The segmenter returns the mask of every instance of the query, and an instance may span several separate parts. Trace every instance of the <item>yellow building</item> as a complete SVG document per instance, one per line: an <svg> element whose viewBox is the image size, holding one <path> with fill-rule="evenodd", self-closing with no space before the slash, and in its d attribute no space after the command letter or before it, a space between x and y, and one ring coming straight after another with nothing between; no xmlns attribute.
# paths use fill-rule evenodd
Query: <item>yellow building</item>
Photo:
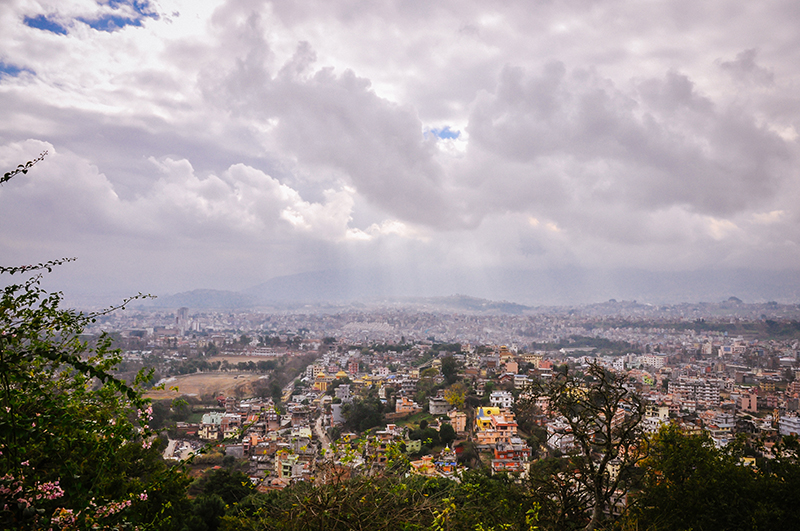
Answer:
<svg viewBox="0 0 800 531"><path fill-rule="evenodd" d="M329 385L333 380L333 378L327 376L322 372L317 374L314 384L314 388L318 390L323 392L327 391Z"/></svg>
<svg viewBox="0 0 800 531"><path fill-rule="evenodd" d="M476 419L475 421L477 430L482 430L489 429L492 424L492 415L500 415L500 407L479 407L476 411Z"/></svg>

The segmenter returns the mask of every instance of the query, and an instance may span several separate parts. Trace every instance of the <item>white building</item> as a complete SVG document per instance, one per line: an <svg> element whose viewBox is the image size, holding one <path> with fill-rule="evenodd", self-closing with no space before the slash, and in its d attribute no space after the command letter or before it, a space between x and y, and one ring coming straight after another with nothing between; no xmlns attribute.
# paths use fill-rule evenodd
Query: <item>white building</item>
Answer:
<svg viewBox="0 0 800 531"><path fill-rule="evenodd" d="M662 368L665 364L665 356L657 355L643 355L639 357L640 364L652 367L657 370Z"/></svg>
<svg viewBox="0 0 800 531"><path fill-rule="evenodd" d="M506 409L510 409L514 403L514 399L512 393L508 391L504 391L493 391L490 396L490 406L495 407Z"/></svg>
<svg viewBox="0 0 800 531"><path fill-rule="evenodd" d="M784 436L795 435L795 436L800 435L800 417L794 416L782 416L779 421L779 431L780 435Z"/></svg>

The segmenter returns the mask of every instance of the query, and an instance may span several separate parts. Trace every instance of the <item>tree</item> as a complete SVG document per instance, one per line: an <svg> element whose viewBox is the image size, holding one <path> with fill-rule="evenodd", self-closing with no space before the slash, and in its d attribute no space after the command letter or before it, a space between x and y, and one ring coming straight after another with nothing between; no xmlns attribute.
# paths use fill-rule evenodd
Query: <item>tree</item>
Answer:
<svg viewBox="0 0 800 531"><path fill-rule="evenodd" d="M574 448L564 459L570 463L568 469L575 472L570 479L570 485L584 505L587 519L585 530L590 531L600 526L606 514L631 487L631 480L634 467L646 456L646 445L642 444L640 423L644 415L644 402L625 386L625 375L614 373L594 363L589 368L582 379L567 371L555 373L550 382L536 382L530 390L532 398L546 396L550 415L561 418L570 428L574 442Z"/></svg>
<svg viewBox="0 0 800 531"><path fill-rule="evenodd" d="M458 363L453 356L449 355L442 358L441 371L447 385L455 383L458 378Z"/></svg>
<svg viewBox="0 0 800 531"><path fill-rule="evenodd" d="M646 528L656 526L660 529L671 530L694 528L701 529L711 528L728 529L742 528L735 523L741 521L749 529L749 521L735 506L741 509L741 503L730 503L740 499L742 482L731 477L738 471L749 473L719 452L708 434L688 436L681 433L676 425L668 425L652 438L651 452L648 458L642 463L645 474L642 488L637 495L635 517Z"/></svg>
<svg viewBox="0 0 800 531"><path fill-rule="evenodd" d="M152 413L149 401L143 398L141 384L149 375L141 373L131 386L114 376L113 372L121 360L120 352L111 348L111 338L104 334L92 345L80 339L85 327L97 318L126 304L95 314L86 314L61 308L62 293L48 293L41 286L42 274L72 259L61 259L32 266L0 267L0 274L21 278L4 287L0 296L0 476L0 529L77 528L110 527L131 524L149 527L157 520L159 528L170 529L173 516L185 500L186 478L178 470L165 468L160 456L158 440L148 426ZM24 173L43 156L4 175L3 182L20 173Z"/></svg>
<svg viewBox="0 0 800 531"><path fill-rule="evenodd" d="M25 268L0 268L0 273L17 274L36 273L21 282L4 287L0 301L0 382L2 397L0 412L0 472L4 489L0 489L0 527L23 529L74 522L75 526L110 525L130 519L134 513L151 514L155 509L123 510L133 505L144 505L160 481L176 485L163 465L148 424L152 410L138 387L131 387L111 374L121 359L119 352L111 349L109 337L101 337L93 348L81 340L80 335L88 323L97 316L60 309L61 294L44 292L40 285L42 270L49 270L61 262L57 261Z"/></svg>
<svg viewBox="0 0 800 531"><path fill-rule="evenodd" d="M463 408L465 403L465 399L468 389L462 382L456 382L445 390L444 397L450 406L459 409Z"/></svg>
<svg viewBox="0 0 800 531"><path fill-rule="evenodd" d="M439 437L442 443L449 446L456 438L456 433L452 425L448 423L443 423L439 431Z"/></svg>
<svg viewBox="0 0 800 531"><path fill-rule="evenodd" d="M643 529L657 529L666 531L689 529L720 529L735 530L758 529L797 529L800 524L800 515L796 507L796 494L800 485L800 467L797 462L797 440L787 439L773 446L774 458L753 466L742 466L743 441L738 441L718 450L706 431L699 435L686 435L676 425L667 425L651 438L650 455L641 463L644 474L641 488L635 493L630 525Z"/></svg>
<svg viewBox="0 0 800 531"><path fill-rule="evenodd" d="M347 429L355 431L362 432L374 427L385 424L384 407L378 398L370 397L362 400L355 400L343 407L342 412L345 420L343 424Z"/></svg>
<svg viewBox="0 0 800 531"><path fill-rule="evenodd" d="M231 505L242 500L248 495L255 492L255 488L250 481L248 476L241 472L224 469L218 469L208 474L204 477L203 492L206 495L218 495L226 504Z"/></svg>

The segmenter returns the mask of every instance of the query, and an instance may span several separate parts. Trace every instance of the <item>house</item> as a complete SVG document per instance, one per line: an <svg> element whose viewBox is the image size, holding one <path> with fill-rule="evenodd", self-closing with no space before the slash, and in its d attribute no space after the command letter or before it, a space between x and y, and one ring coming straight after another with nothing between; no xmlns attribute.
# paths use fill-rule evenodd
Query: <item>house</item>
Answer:
<svg viewBox="0 0 800 531"><path fill-rule="evenodd" d="M497 444L503 442L510 442L511 438L517 437L517 424L513 414L506 412L501 412L500 408L480 407L476 414L476 432L474 436L474 440L477 445L484 448L493 447Z"/></svg>
<svg viewBox="0 0 800 531"><path fill-rule="evenodd" d="M466 432L466 426L467 418L465 413L456 411L455 409L447 413L450 420L451 425L456 432L456 433L461 434Z"/></svg>
<svg viewBox="0 0 800 531"><path fill-rule="evenodd" d="M423 411L421 406L414 401L405 396L401 396L396 400L395 407L395 412L399 414L412 414Z"/></svg>
<svg viewBox="0 0 800 531"><path fill-rule="evenodd" d="M476 420L475 418L476 429L480 430L487 429L491 428L491 416L500 414L500 407L479 407L476 411Z"/></svg>
<svg viewBox="0 0 800 531"><path fill-rule="evenodd" d="M493 474L504 472L517 475L521 478L527 477L529 469L532 450L522 439L514 437L507 442L499 442L495 445L494 454L494 458L491 463L491 469Z"/></svg>
<svg viewBox="0 0 800 531"><path fill-rule="evenodd" d="M442 397L433 397L429 399L429 411L431 415L446 415L451 408L450 404Z"/></svg>
<svg viewBox="0 0 800 531"><path fill-rule="evenodd" d="M220 427L223 415L223 412L211 412L203 415L201 419L200 427L198 431L198 435L201 439L208 440L218 440L220 437Z"/></svg>
<svg viewBox="0 0 800 531"><path fill-rule="evenodd" d="M740 401L740 406L743 411L753 413L757 413L758 409L758 395L754 393L746 393L741 396Z"/></svg>
<svg viewBox="0 0 800 531"><path fill-rule="evenodd" d="M556 418L549 422L546 427L548 436L547 441L547 445L551 448L560 450L562 452L567 452L573 449L575 445L571 428L563 418Z"/></svg>
<svg viewBox="0 0 800 531"><path fill-rule="evenodd" d="M498 390L491 393L489 401L491 406L503 409L511 409L514 403L514 398L511 392L509 391Z"/></svg>

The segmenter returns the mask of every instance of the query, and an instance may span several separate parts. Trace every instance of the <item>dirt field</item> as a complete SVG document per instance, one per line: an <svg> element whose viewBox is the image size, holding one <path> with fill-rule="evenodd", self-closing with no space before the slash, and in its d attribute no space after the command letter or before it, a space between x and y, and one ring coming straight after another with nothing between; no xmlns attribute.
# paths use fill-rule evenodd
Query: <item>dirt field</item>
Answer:
<svg viewBox="0 0 800 531"><path fill-rule="evenodd" d="M164 391L151 391L145 396L156 400L161 399L174 398L181 395L199 396L207 394L216 395L221 394L229 396L234 394L236 387L243 387L244 396L249 396L251 392L250 383L258 379L260 375L252 373L244 373L234 372L222 373L210 373L194 374L178 376L166 383ZM178 387L178 392L169 390L170 387Z"/></svg>
<svg viewBox="0 0 800 531"><path fill-rule="evenodd" d="M241 362L249 362L251 361L255 363L262 361L279 360L280 358L264 356L252 356L243 355L239 356L214 356L206 359L209 362L219 361L221 362L227 360L229 364L234 365Z"/></svg>

